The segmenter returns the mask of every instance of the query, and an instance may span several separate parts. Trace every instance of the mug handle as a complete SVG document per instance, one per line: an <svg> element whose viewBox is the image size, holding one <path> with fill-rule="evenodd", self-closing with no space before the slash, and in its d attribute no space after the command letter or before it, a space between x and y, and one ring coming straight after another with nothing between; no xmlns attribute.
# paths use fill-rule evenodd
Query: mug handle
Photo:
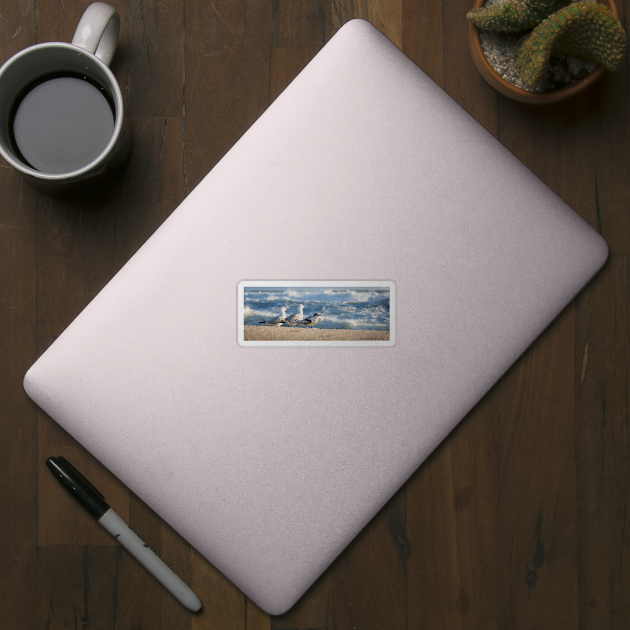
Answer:
<svg viewBox="0 0 630 630"><path fill-rule="evenodd" d="M95 2L87 7L80 20L71 43L93 54L109 66L113 58L117 45L120 28L120 16L115 8L103 2Z"/></svg>

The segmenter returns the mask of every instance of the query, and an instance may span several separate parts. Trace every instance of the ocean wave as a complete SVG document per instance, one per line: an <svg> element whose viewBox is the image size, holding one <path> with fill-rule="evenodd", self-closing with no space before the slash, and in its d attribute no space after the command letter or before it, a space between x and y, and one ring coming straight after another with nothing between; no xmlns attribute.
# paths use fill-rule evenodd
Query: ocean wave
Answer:
<svg viewBox="0 0 630 630"><path fill-rule="evenodd" d="M323 319L315 326L322 328L369 329L389 330L390 296L389 289L372 288L368 287L366 289L342 287L338 288L324 287L303 288L295 287L277 290L264 288L260 290L244 290L244 324L257 324L262 321L279 315L281 307L287 307L287 315L297 313L299 304L304 304L303 313L305 319L317 312L323 315Z"/></svg>
<svg viewBox="0 0 630 630"><path fill-rule="evenodd" d="M324 303L345 303L349 302L356 303L367 303L383 299L383 293L386 292L388 300L389 290L383 291L340 290L330 289L322 290L318 289L314 290L289 290L284 294L290 301L304 301Z"/></svg>
<svg viewBox="0 0 630 630"><path fill-rule="evenodd" d="M317 324L318 327L325 328L348 329L368 329L389 330L389 319L385 320L369 317L353 318L345 317L341 317L334 315L329 315Z"/></svg>
<svg viewBox="0 0 630 630"><path fill-rule="evenodd" d="M257 325L261 322L272 319L280 315L279 309L275 309L271 311L254 311L244 312L243 321L244 325ZM291 313L287 313L288 316Z"/></svg>

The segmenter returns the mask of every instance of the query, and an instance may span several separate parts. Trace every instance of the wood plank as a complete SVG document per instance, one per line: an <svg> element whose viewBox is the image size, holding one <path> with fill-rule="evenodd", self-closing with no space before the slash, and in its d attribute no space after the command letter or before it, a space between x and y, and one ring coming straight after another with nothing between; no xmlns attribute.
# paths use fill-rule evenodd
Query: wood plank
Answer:
<svg viewBox="0 0 630 630"><path fill-rule="evenodd" d="M352 18L360 18L368 20L402 50L403 20L403 0L332 0L332 35L344 24Z"/></svg>
<svg viewBox="0 0 630 630"><path fill-rule="evenodd" d="M40 195L37 202L38 226L38 280L37 313L38 318L37 347L39 353L44 352L54 340L71 322L102 288L112 275L112 244L114 240L116 208L120 196L121 184L120 180L113 184L109 190L97 196L92 195L72 200L61 200Z"/></svg>
<svg viewBox="0 0 630 630"><path fill-rule="evenodd" d="M521 509L528 514L509 516L510 526L502 518L507 515L500 505L501 520L509 529L499 539L499 567L508 558L520 557L520 564L526 567L525 577L509 572L515 584L507 588L508 577L500 581L500 612L518 625L526 625L534 620L542 627L553 627L553 623L566 625L577 624L581 612L577 608L577 571L575 557L579 549L576 534L577 502L575 508L569 489L574 482L568 474L577 474L569 444L575 439L565 416L568 400L553 420L558 432L553 438L560 454L546 446L547 455L536 456L534 469L539 476L541 456L549 462L565 461L564 475L555 469L547 476L542 503L531 493L529 509L523 501ZM565 102L542 108L535 108L499 97L499 139L556 192L595 227L601 229L601 210L598 206L597 157L592 140L595 130L604 128L607 122L600 117L597 92L589 92ZM537 565L548 560L552 552L546 548L550 541L561 541L563 547L552 555L557 567ZM549 428L541 426L539 417L532 417L531 431L543 436ZM550 495L553 484L557 486L558 507L557 511ZM567 444L558 441L563 431L566 435ZM530 438L530 449L539 449ZM548 572L543 585L538 579ZM542 472L550 467L548 462L542 466ZM521 599L515 598L514 585ZM554 400L550 390L545 396ZM543 609L545 622L550 625L542 625ZM542 482L536 481L536 489Z"/></svg>
<svg viewBox="0 0 630 630"><path fill-rule="evenodd" d="M182 122L180 118L148 117L132 117L134 136L134 147L120 184L121 188L114 211L115 219L115 232L110 247L113 252L111 272L117 272L146 241L184 198Z"/></svg>
<svg viewBox="0 0 630 630"><path fill-rule="evenodd" d="M36 584L37 601L34 607L37 617L37 623L33 627L55 630L68 630L68 628L88 628L98 630L110 630L113 626L116 607L116 548L112 547L79 546L78 545L41 547L38 551L38 568Z"/></svg>
<svg viewBox="0 0 630 630"><path fill-rule="evenodd" d="M254 603L249 598L245 597L245 630L271 630L271 617Z"/></svg>
<svg viewBox="0 0 630 630"><path fill-rule="evenodd" d="M0 599L0 618L11 620L12 628L20 630L34 627L32 601L32 584L35 578L36 560L35 550L37 529L36 495L37 491L37 467L36 408L27 397L22 386L23 375L37 358L35 339L36 327L36 194L4 160L0 160L0 298L0 393L0 444L4 445L0 495L0 536L3 542L0 551L0 561L4 568L0 583L3 595Z"/></svg>
<svg viewBox="0 0 630 630"><path fill-rule="evenodd" d="M275 100L280 94L303 69L321 49L321 47L284 47L282 48L271 48L270 53L270 101Z"/></svg>
<svg viewBox="0 0 630 630"><path fill-rule="evenodd" d="M411 553L407 566L408 630L419 630L425 628L474 628L493 627L487 622L496 618L496 590L497 570L496 561L497 515L498 422L500 390L498 386L493 388L434 452L407 484L407 532Z"/></svg>
<svg viewBox="0 0 630 630"><path fill-rule="evenodd" d="M602 130L613 129L609 125L614 119L616 132L623 139L627 126L619 114L604 116L603 111L606 107L600 91L592 90L570 100L543 108L518 104L501 97L499 101L499 139L554 190L594 226L604 233L605 216L617 217L619 213L612 202L616 194L624 198L627 184L617 171L617 183L609 178L611 152L605 146ZM567 476L559 488L560 506L565 506L565 516L559 522L565 531L565 544L560 558L556 552L554 560L565 564L563 572L558 565L553 592L555 600L547 602L539 594L549 590L536 588L536 596L521 594L521 608L514 608L512 599L515 594L505 587L500 593L502 606L522 624L539 616L546 605L545 618L551 625L553 620L566 626L572 622L583 624L585 590L580 576L580 603L578 612L575 605L577 572L574 555L578 553L582 557L582 543L575 540L576 525L571 498L566 494L571 481ZM547 506L541 505L539 519L535 519L535 503L533 498L526 521L528 532L519 528L520 535L529 537L530 553L526 575L533 584L541 573L535 568L535 563L550 556L544 547L556 528L549 522L554 510L551 497L546 497ZM505 536L500 543L499 562L517 549L523 556L521 564L527 560L521 539L511 546ZM608 77L602 80L602 86L609 84L607 97L608 107L619 108L619 87L615 90L612 86L618 79ZM575 468L566 451L567 471ZM578 402L576 426L580 425L580 407ZM566 608L563 619L560 612L562 599ZM559 457L550 450L547 457L553 460ZM542 429L537 422L531 429L538 432ZM571 439L570 430L566 425L567 439ZM545 523L552 530L544 533ZM599 176L604 169L607 176ZM537 543L532 550L532 539ZM520 589L524 589L521 578Z"/></svg>
<svg viewBox="0 0 630 630"><path fill-rule="evenodd" d="M285 630L306 629L311 630L332 628L332 609L331 605L332 587L332 575L333 571L329 569L317 580L289 611L282 615L271 616L271 630Z"/></svg>
<svg viewBox="0 0 630 630"><path fill-rule="evenodd" d="M390 630L402 630L406 628L407 601L406 567L410 549L406 533L406 489L404 486L387 504L342 553L332 566L332 626L336 630L351 630L355 628L386 628Z"/></svg>
<svg viewBox="0 0 630 630"><path fill-rule="evenodd" d="M628 177L630 165L627 148L630 144L630 64L625 63L617 72L606 74L591 90L588 96L592 101L592 105L580 128L571 129L573 134L578 133L582 136L586 135L582 144L583 152L588 152L593 168L590 174L591 187L595 198L589 205L589 215L585 217L599 230L607 241L611 252L619 254L630 254L630 213L626 211L630 206L630 177ZM575 167L572 161L566 166Z"/></svg>
<svg viewBox="0 0 630 630"><path fill-rule="evenodd" d="M272 0L272 38L271 45L284 47L307 46L305 47L322 46L330 37L331 15L331 0Z"/></svg>
<svg viewBox="0 0 630 630"><path fill-rule="evenodd" d="M403 0L403 10L402 50L409 57L440 86L444 88L444 76L443 37L444 33L442 0Z"/></svg>
<svg viewBox="0 0 630 630"><path fill-rule="evenodd" d="M37 483L36 408L25 395L22 386L23 375L36 358L36 204L36 192L22 180L16 171L0 158L0 297L0 444L4 445L2 473L0 480L0 539L0 564L3 568L0 578L0 619L16 630L28 630L37 626L33 587L36 577L36 537L37 533L36 504ZM33 1L19 0L11 3L4 2L0 10L0 64L24 47L34 44L36 39Z"/></svg>
<svg viewBox="0 0 630 630"><path fill-rule="evenodd" d="M574 308L571 304L506 375L501 383L499 438L497 594L498 598L497 623L500 627L552 629L561 627L574 628L578 626L577 543L576 519L577 515L575 443L575 388L573 374L575 359L574 347L575 339Z"/></svg>
<svg viewBox="0 0 630 630"><path fill-rule="evenodd" d="M37 43L50 42L71 42L81 17L88 5L80 2L57 3L53 0L40 0L35 4L36 8L37 38ZM124 33L125 17L125 3L118 0L114 0L108 4L115 7L121 16L121 33Z"/></svg>
<svg viewBox="0 0 630 630"><path fill-rule="evenodd" d="M271 13L268 2L256 0L245 3L236 3L229 0L221 0L211 3L194 3L186 6L185 23L186 34L185 57L185 114L186 192L192 190L269 105L269 49L271 42Z"/></svg>
<svg viewBox="0 0 630 630"><path fill-rule="evenodd" d="M246 611L253 603L247 602L245 596L223 575L200 554L193 548L191 564L191 587L197 594L203 603L203 608L192 620L192 630L246 630Z"/></svg>
<svg viewBox="0 0 630 630"><path fill-rule="evenodd" d="M614 72L608 72L581 97L586 104L581 122L570 131L585 137L581 146L582 153L587 152L593 167L589 178L595 199L589 206L589 213L586 217L602 234L607 241L612 253L630 254L630 214L626 211L630 204L630 179L628 175L630 163L627 150L630 140L630 66L627 62ZM630 2L623 0L617 3L620 21L628 34L628 17L630 13ZM567 167L575 167L574 162L568 162Z"/></svg>
<svg viewBox="0 0 630 630"><path fill-rule="evenodd" d="M580 296L576 306L576 429L578 508L579 616L581 629L630 628L630 566L627 559L630 548L630 530L627 526L628 507L630 503L630 435L628 431L630 376L628 361L630 354L630 261L628 256L613 255L598 276Z"/></svg>
<svg viewBox="0 0 630 630"><path fill-rule="evenodd" d="M488 85L478 72L472 60L468 45L468 23L465 17L466 13L471 7L471 0L443 0L443 38L444 54L443 61L444 81L443 86L446 91L490 132L497 137L497 105L498 93Z"/></svg>
<svg viewBox="0 0 630 630"><path fill-rule="evenodd" d="M113 626L114 630L148 627L154 630L190 630L194 614L185 609L142 565L130 554L118 544L116 551L116 572L113 580L116 597L114 604L115 622ZM188 583L190 579L190 557L187 544L182 544L176 535L155 516L140 519L138 515L138 503L133 506L132 520L142 521L139 527L134 524L134 529L151 548Z"/></svg>
<svg viewBox="0 0 630 630"><path fill-rule="evenodd" d="M185 197L184 180L184 154L183 121L182 117L165 118L159 153L160 174L159 179L159 215L156 220L161 224L178 207Z"/></svg>
<svg viewBox="0 0 630 630"><path fill-rule="evenodd" d="M184 40L183 17L183 0L137 0L128 4L126 11L126 36L129 44L125 51L126 59L127 103L129 116L181 116L183 108L183 52Z"/></svg>
<svg viewBox="0 0 630 630"><path fill-rule="evenodd" d="M592 133L586 123L591 116L598 116L592 102L585 96L539 109L501 97L499 101L498 117L499 121L499 139L504 145L572 207L596 227L597 223L594 211L596 207L594 161L590 138ZM526 142L523 134L527 134Z"/></svg>
<svg viewBox="0 0 630 630"><path fill-rule="evenodd" d="M627 154L623 149L624 143L630 141L629 94L622 74L611 74L602 78L597 87L566 101L542 107L531 106L500 97L498 113L499 125L499 140L607 239L612 253L627 253L630 240L630 225L627 214L619 211L630 204L630 181L627 176L628 163Z"/></svg>
<svg viewBox="0 0 630 630"><path fill-rule="evenodd" d="M34 3L30 0L17 0L13 2L4 2L2 5L2 20L0 20L0 64L2 64L13 55L26 47L36 43L36 36Z"/></svg>

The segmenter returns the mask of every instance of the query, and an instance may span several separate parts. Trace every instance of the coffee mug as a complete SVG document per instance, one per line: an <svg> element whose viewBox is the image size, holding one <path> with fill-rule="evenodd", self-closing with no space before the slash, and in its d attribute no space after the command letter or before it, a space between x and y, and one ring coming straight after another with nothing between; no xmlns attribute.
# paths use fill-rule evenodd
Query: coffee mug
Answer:
<svg viewBox="0 0 630 630"><path fill-rule="evenodd" d="M124 167L131 148L131 126L125 114L123 96L109 65L115 53L120 26L120 16L113 7L97 1L87 8L80 21L71 44L58 42L37 44L18 52L0 68L0 154L34 187L47 194L60 197L76 196L108 183Z"/></svg>

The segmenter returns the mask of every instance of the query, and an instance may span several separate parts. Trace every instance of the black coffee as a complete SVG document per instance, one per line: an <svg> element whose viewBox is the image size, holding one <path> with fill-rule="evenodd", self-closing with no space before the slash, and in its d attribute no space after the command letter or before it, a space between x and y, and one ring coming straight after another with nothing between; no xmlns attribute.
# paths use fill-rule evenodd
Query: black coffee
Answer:
<svg viewBox="0 0 630 630"><path fill-rule="evenodd" d="M112 137L114 129L114 118L113 103L105 88L92 81L77 75L49 75L26 87L16 102L12 122L12 138L20 158L36 170L46 173L57 174L75 171L89 164L103 152Z"/></svg>

